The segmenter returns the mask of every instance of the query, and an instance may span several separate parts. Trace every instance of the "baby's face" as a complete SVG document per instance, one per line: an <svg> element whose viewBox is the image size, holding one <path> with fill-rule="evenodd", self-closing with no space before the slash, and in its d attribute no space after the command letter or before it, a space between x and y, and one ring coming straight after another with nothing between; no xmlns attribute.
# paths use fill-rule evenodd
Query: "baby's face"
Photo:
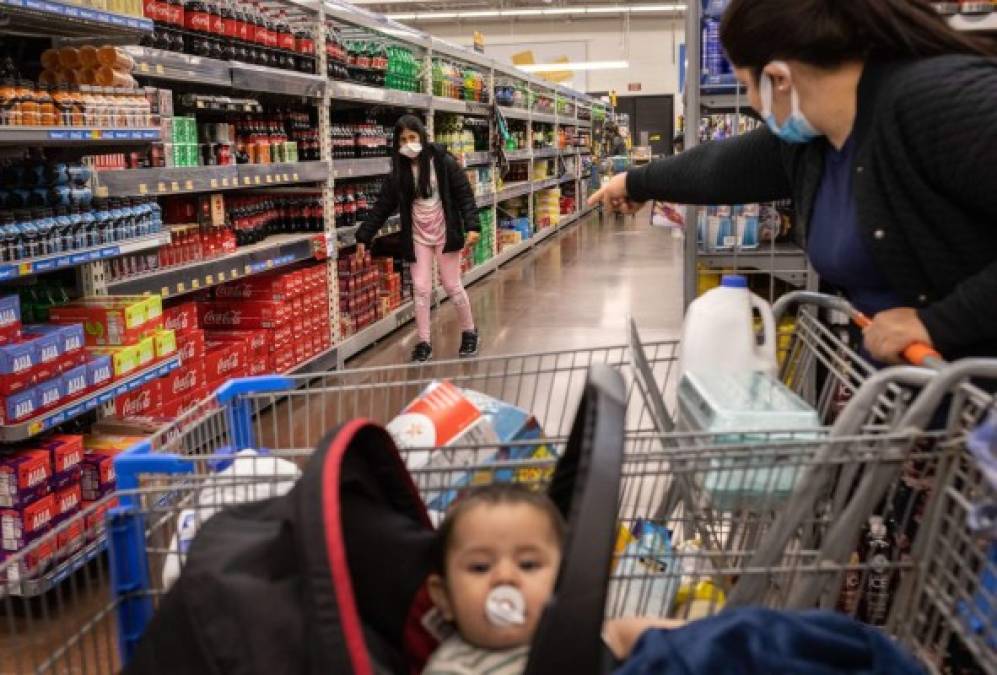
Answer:
<svg viewBox="0 0 997 675"><path fill-rule="evenodd" d="M528 644L535 630L544 607L553 591L560 563L561 554L557 534L546 512L527 504L500 504L480 504L463 514L455 526L446 560L446 593L449 606L444 613L455 622L462 637L471 644L488 649L501 649ZM510 585L522 592L526 607L525 624L506 627L495 627L488 621L485 610L486 599L492 589L501 585Z"/></svg>

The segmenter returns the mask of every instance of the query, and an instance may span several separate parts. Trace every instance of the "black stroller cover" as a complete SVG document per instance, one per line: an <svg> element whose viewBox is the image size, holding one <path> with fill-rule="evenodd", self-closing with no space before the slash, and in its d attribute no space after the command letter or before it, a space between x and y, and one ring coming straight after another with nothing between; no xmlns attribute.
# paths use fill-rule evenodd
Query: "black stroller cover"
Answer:
<svg viewBox="0 0 997 675"><path fill-rule="evenodd" d="M438 642L424 621L432 606L425 588L435 534L423 503L390 435L382 428L362 419L345 424L322 439L297 484L286 496L224 509L205 523L192 544L179 580L166 593L124 673L296 674L387 673L406 675L419 672ZM568 534L557 584L534 638L527 669L529 675L602 673L606 667L600 636L615 532L622 458L625 394L621 375L604 366L593 366L567 445L550 484L549 493L568 520Z"/></svg>

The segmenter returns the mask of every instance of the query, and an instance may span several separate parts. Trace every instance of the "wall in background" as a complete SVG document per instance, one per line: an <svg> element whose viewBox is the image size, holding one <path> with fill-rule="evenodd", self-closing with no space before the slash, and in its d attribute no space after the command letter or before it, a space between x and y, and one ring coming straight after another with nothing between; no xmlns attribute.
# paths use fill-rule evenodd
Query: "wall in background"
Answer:
<svg viewBox="0 0 997 675"><path fill-rule="evenodd" d="M664 17L642 17L630 20L628 32L626 19L618 18L600 20L544 19L453 23L433 21L417 24L419 28L439 37L463 45L471 45L473 31L478 30L484 34L486 52L498 57L507 54L506 45L547 45L546 54L558 43L585 43L588 61L627 60L631 66L627 69L588 71L585 92L616 90L620 95L627 94L628 83L641 83L640 94L674 94L676 103L676 115L681 114L681 97L678 91L679 44L684 43L684 18L671 19Z"/></svg>

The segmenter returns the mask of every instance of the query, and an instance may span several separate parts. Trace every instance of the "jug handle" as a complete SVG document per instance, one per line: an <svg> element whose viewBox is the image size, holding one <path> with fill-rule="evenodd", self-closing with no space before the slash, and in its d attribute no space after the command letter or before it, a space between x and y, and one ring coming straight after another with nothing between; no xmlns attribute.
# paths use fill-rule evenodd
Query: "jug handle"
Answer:
<svg viewBox="0 0 997 675"><path fill-rule="evenodd" d="M774 318L771 307L765 300L749 292L749 297L753 308L757 309L762 319L763 324L764 340L760 345L756 344L755 349L756 354L761 361L767 361L775 351L775 346L777 338Z"/></svg>

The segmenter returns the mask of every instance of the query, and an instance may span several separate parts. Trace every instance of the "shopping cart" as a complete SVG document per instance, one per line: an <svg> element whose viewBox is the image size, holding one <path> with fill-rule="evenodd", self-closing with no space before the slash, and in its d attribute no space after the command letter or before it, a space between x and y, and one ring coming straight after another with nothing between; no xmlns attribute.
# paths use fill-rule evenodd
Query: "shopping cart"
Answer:
<svg viewBox="0 0 997 675"><path fill-rule="evenodd" d="M992 403L987 396L921 368L901 367L878 372L805 308L780 350L782 378L792 390L813 404L826 426L808 432L772 431L746 436L684 431L675 416L677 342L644 342L632 326L627 345L334 373L317 378L258 378L232 382L118 463L120 492L72 519L2 564L5 624L0 621L0 672L113 672L140 638L149 614L135 607L153 608L167 589L166 567L183 563L177 525L185 509L208 515L225 505L283 490L289 475L272 471L275 458L302 465L327 429L358 416L386 423L433 381L445 380L531 411L545 432L544 439L520 443L529 459L493 461L494 443L434 450L466 454L466 465L445 470L412 470L427 504L467 484L507 478L542 485L549 477L566 437L590 365L607 364L623 373L626 393L625 448L621 470L618 555L608 586L607 615L647 614L693 618L748 603L779 607L833 607L888 628L926 656L957 631L954 605L931 599L941 619L924 616L925 627L915 626L909 614L915 603L926 603L934 588L923 583L928 554L943 534L935 523L940 497L960 475L950 469L961 457L964 434ZM83 538L101 541L99 509L120 503L109 520L109 551L59 583L44 575L44 549L61 543L74 528L83 529ZM224 479L219 472L241 448L266 448L270 456L250 460L252 469ZM923 432L944 391L957 391L947 429ZM879 545L879 526L867 528L871 513L881 515L895 544L868 557L863 540ZM634 536L652 523L671 540L666 547L643 549ZM51 588L41 602L23 602L17 597L44 586ZM978 557L966 563L965 577L981 569ZM963 589L956 600L974 597L974 589ZM62 556L81 555L63 547Z"/></svg>

